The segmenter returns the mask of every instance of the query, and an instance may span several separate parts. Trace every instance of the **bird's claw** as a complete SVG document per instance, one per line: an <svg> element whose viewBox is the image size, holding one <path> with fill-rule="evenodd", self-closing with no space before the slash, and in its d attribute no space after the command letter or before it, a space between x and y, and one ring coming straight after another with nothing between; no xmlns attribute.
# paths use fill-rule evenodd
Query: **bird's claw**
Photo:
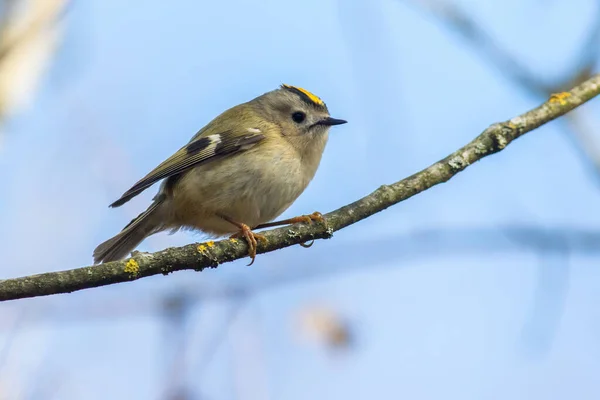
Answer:
<svg viewBox="0 0 600 400"><path fill-rule="evenodd" d="M250 266L254 263L256 257L257 251L258 239L264 243L268 242L264 235L258 234L253 232L250 227L242 223L240 231L230 236L230 238L244 238L248 245L248 254L252 261L247 265Z"/></svg>
<svg viewBox="0 0 600 400"><path fill-rule="evenodd" d="M313 212L312 214L308 215L304 215L294 218L293 217L294 223L304 223L311 224L314 222L318 222L323 223L325 222L325 218L323 216L320 212ZM315 240L314 239L309 242L300 243L300 247L301 246L305 248L309 248L314 244Z"/></svg>
<svg viewBox="0 0 600 400"><path fill-rule="evenodd" d="M313 239L309 242L300 243L298 244L304 248L309 248L314 244L315 240Z"/></svg>

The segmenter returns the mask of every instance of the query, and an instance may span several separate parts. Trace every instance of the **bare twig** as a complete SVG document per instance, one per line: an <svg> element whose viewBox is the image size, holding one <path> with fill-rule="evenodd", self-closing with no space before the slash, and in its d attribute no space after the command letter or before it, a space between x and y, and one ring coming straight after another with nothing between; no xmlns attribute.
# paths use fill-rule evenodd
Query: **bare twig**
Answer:
<svg viewBox="0 0 600 400"><path fill-rule="evenodd" d="M325 215L326 224L303 225L299 224L264 232L268 243L261 243L257 252L264 253L316 239L331 238L334 232L353 224L434 186L447 181L476 161L502 150L515 139L563 115L600 94L600 73L570 91L553 96L540 106L508 121L493 124L472 141L452 154L410 177L389 185L385 185L360 200ZM201 246L193 245L168 249L151 254L135 252L129 260L120 261L63 271L53 272L0 281L0 300L7 300L63 293L139 279L143 277L189 269L200 271L208 267L216 267L220 264L247 256L247 244L240 240L223 240L216 243Z"/></svg>
<svg viewBox="0 0 600 400"><path fill-rule="evenodd" d="M508 253L527 253L556 252L556 249L567 249L571 255L597 256L600 252L600 231L559 225L555 226L544 226L516 224L451 228L421 228L397 235L390 235L383 238L364 238L359 245L365 249L378 248L395 248L393 252L355 254L356 243L346 242L335 247L336 263L325 267L317 262L327 256L331 249L320 248L315 246L302 262L306 264L303 268L294 268L296 261L288 261L289 267L264 279L235 281L219 284L213 281L202 283L196 282L191 286L177 284L176 291L189 298L196 304L201 304L248 300L257 295L291 285L359 271L368 261L371 269L399 268L410 265L413 260L440 258L461 254L484 254L488 257ZM157 309L162 310L164 298L173 294L161 290L150 293L135 293L136 302L125 301L123 296L113 294L98 295L89 301L64 302L59 298L36 303L36 313L29 313L23 325L29 326L49 323L60 319L61 326L84 321L114 320L153 315ZM5 318L0 321L0 333L10 331L11 326ZM3 310L22 313L22 308L17 304ZM2 307L10 306L6 303Z"/></svg>

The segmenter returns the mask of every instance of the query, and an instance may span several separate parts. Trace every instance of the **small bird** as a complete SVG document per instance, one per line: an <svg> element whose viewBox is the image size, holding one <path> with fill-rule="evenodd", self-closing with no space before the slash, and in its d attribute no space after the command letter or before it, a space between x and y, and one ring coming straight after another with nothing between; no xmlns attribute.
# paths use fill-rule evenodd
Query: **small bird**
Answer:
<svg viewBox="0 0 600 400"><path fill-rule="evenodd" d="M199 230L213 237L244 238L248 243L251 266L256 256L257 240L266 241L264 236L253 232L254 229L300 222L322 220L321 214L315 213L275 222L271 222L291 206L312 180L320 163L331 126L344 124L348 121L331 117L325 103L318 97L303 88L284 84L278 88L223 112L195 134L189 142L135 184L109 207L119 207L157 182L163 180L158 192L148 209L135 218L117 235L99 245L93 254L95 264L123 259L149 236L165 230L175 232L181 229Z"/></svg>

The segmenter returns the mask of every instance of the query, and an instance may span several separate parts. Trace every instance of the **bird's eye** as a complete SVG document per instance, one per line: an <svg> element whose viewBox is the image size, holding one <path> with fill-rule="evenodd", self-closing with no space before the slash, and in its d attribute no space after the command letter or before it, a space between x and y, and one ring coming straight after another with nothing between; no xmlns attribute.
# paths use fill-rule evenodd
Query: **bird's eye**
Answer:
<svg viewBox="0 0 600 400"><path fill-rule="evenodd" d="M303 112L298 111L293 113L292 116L293 121L297 123L302 123L305 119L306 118L306 114Z"/></svg>

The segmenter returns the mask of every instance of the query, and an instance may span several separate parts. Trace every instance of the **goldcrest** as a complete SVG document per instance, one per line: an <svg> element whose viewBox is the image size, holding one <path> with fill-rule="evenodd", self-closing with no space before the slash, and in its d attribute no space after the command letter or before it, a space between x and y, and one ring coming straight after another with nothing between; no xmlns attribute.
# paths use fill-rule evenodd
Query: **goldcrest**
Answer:
<svg viewBox="0 0 600 400"><path fill-rule="evenodd" d="M225 111L206 125L183 147L135 184L109 207L119 207L157 182L163 180L157 194L149 208L134 219L117 235L98 246L93 253L95 263L112 261L124 258L146 238L160 231L186 229L199 230L213 237L231 236L243 238L248 242L250 256L253 262L256 255L257 240L264 240L264 236L254 233L254 229L316 219L320 219L320 214L316 213L283 221L271 222L285 211L300 196L314 176L321 160L330 127L346 123L344 120L332 118L325 103L321 99L305 89L288 85L283 86Z"/></svg>

